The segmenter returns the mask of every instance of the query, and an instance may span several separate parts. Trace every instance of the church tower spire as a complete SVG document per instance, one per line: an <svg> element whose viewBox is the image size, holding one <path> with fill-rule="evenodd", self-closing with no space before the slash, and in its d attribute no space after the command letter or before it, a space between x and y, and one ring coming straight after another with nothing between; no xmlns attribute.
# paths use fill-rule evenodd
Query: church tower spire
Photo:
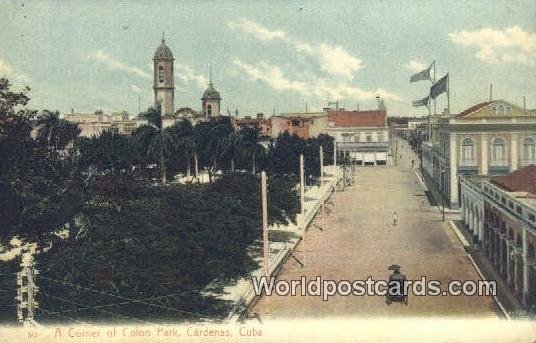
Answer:
<svg viewBox="0 0 536 343"><path fill-rule="evenodd" d="M214 88L212 80L212 68L209 64L209 83L208 87L203 94L202 99L201 97L202 103L203 112L206 118L214 117L221 115L220 109L221 105L221 96L219 92Z"/></svg>
<svg viewBox="0 0 536 343"><path fill-rule="evenodd" d="M163 31L162 36L162 40L153 57L154 77L153 87L155 99L155 105L160 104L163 116L174 116L174 60L172 52L166 44Z"/></svg>

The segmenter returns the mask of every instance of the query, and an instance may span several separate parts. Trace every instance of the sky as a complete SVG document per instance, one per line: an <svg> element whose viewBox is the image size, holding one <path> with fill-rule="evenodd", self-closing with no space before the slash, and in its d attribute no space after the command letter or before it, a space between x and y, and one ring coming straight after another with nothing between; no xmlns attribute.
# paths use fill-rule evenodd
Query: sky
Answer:
<svg viewBox="0 0 536 343"><path fill-rule="evenodd" d="M125 111L137 115L140 101L142 110L153 104L152 75L152 58L163 36L175 57L175 108L186 107L200 109L202 92L207 86L210 65L214 85L223 97L222 112L238 110L240 115L268 114L301 111L320 111L330 101L337 101L345 109L374 109L377 95L384 99L389 115L426 115L426 107L413 108L412 101L428 96L430 81L409 83L410 76L436 62L437 78L450 73L450 109L453 114L489 98L489 84L493 83L493 99L500 98L522 106L523 96L527 95L527 108L536 108L536 0L444 1L183 1L0 1L0 76L6 76L17 86L30 86L31 108L57 110L64 112ZM441 112L447 105L446 95L437 98L437 111Z"/></svg>

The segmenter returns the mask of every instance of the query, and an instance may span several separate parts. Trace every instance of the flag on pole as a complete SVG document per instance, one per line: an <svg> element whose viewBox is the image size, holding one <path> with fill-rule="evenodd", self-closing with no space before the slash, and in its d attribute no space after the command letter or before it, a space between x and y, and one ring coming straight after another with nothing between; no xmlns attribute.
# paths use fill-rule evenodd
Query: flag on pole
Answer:
<svg viewBox="0 0 536 343"><path fill-rule="evenodd" d="M431 71L433 64L434 66L435 60L428 68L417 73L411 76L410 81L411 82L416 82L424 80L428 80L432 81L431 75Z"/></svg>
<svg viewBox="0 0 536 343"><path fill-rule="evenodd" d="M433 85L432 86L430 92L430 97L434 99L439 96L439 95L448 91L448 87L449 75L448 72L445 76L440 79Z"/></svg>
<svg viewBox="0 0 536 343"><path fill-rule="evenodd" d="M427 106L428 106L429 98L428 96L424 98L419 100L413 101L412 103L414 107Z"/></svg>

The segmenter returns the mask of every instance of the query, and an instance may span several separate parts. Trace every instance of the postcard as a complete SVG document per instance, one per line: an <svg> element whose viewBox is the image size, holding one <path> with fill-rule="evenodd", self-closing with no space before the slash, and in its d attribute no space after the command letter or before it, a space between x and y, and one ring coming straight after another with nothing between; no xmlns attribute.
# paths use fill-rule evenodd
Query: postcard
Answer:
<svg viewBox="0 0 536 343"><path fill-rule="evenodd" d="M532 1L271 1L212 0L202 1L104 1L0 0L0 342L413 342L536 342L536 3Z"/></svg>

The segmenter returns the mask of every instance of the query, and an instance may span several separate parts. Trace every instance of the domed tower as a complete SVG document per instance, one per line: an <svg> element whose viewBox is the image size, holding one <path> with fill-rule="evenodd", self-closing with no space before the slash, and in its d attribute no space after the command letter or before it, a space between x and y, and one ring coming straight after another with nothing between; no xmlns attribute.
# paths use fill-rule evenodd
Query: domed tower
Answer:
<svg viewBox="0 0 536 343"><path fill-rule="evenodd" d="M213 87L212 78L210 74L209 87L205 91L201 99L202 101L202 106L203 114L208 118L215 116L220 116L220 106L221 98L220 93Z"/></svg>
<svg viewBox="0 0 536 343"><path fill-rule="evenodd" d="M154 68L154 81L153 85L155 100L155 105L159 103L161 106L163 116L173 116L174 112L174 59L171 51L165 43L164 37L162 39L161 45L157 49L153 58Z"/></svg>

